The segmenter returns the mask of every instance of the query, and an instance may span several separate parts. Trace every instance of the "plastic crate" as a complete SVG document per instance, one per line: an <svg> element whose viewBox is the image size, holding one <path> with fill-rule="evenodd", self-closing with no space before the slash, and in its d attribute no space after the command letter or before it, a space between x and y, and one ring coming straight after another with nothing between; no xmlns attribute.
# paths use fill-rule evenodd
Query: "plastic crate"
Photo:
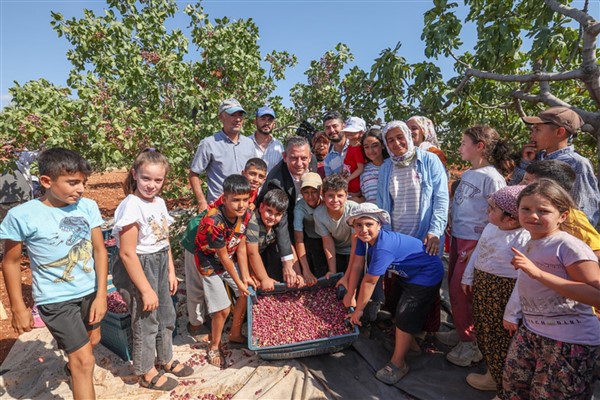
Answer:
<svg viewBox="0 0 600 400"><path fill-rule="evenodd" d="M131 319L130 314L118 314L108 311L101 323L101 344L126 361L132 361L132 348Z"/></svg>
<svg viewBox="0 0 600 400"><path fill-rule="evenodd" d="M267 292L261 292L260 290L256 293L250 288L251 294L248 298L247 304L248 326L248 348L256 353L260 358L274 360L296 358L338 352L350 346L357 338L359 334L358 326L354 326L353 331L347 334L295 343L275 346L257 346L252 334L252 306L257 302L257 296L275 295L296 290L303 291L317 290L323 287L332 287L344 275L339 273L334 275L328 280L322 278L318 280L317 285L298 289L290 289L284 284L275 284L275 291Z"/></svg>

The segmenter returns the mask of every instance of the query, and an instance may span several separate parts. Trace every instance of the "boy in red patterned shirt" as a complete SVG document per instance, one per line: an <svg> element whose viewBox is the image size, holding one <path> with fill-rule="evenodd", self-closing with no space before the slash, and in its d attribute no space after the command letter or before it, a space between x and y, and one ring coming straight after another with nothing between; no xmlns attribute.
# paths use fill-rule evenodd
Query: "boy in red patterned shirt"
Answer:
<svg viewBox="0 0 600 400"><path fill-rule="evenodd" d="M223 368L225 364L225 358L220 348L223 328L230 311L231 304L224 283L230 287L238 298L233 311L233 321L229 340L235 342L243 342L241 328L246 305L246 297L249 293L247 287L252 281L249 275L245 232L251 213L248 208L248 204L251 188L249 181L244 176L235 174L225 178L223 186L223 201L220 206L210 209L200 222L195 240L196 248L195 254L197 267L203 283L207 308L212 320L211 332L212 336L208 351L208 360L211 364Z"/></svg>

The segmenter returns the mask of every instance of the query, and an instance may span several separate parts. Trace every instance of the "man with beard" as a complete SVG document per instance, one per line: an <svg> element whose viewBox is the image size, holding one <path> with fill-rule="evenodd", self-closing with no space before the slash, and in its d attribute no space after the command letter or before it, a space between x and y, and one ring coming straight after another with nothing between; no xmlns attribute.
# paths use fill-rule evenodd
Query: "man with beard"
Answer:
<svg viewBox="0 0 600 400"><path fill-rule="evenodd" d="M258 109L256 113L256 117L254 122L256 126L256 131L249 137L254 143L256 151L256 157L260 158L267 163L267 172L270 172L273 167L280 161L281 161L284 150L282 143L271 135L275 126L276 113L272 108L266 106Z"/></svg>
<svg viewBox="0 0 600 400"><path fill-rule="evenodd" d="M325 114L323 121L325 131L330 140L333 145L324 160L324 165L325 175L329 176L333 174L341 174L344 172L343 165L349 143L342 131L344 128L344 124L342 116L339 112L333 111Z"/></svg>

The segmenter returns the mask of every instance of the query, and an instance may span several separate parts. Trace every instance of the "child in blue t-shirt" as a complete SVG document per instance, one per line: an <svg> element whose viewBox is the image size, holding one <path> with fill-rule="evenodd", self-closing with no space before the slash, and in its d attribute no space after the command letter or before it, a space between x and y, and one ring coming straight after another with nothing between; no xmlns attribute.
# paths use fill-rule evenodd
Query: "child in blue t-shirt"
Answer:
<svg viewBox="0 0 600 400"><path fill-rule="evenodd" d="M32 330L34 322L31 312L26 306L22 296L20 262L23 245L27 245L32 273L33 298L38 307L39 314L59 346L69 356L64 372L72 378L73 398L95 398L93 379L95 360L92 347L100 341L100 323L107 311L107 255L100 226L103 222L97 205L94 201L82 197L87 179L92 171L90 164L76 152L62 148L54 148L44 151L39 158L39 181L45 192L41 198L32 200L10 210L0 226L0 239L5 241L3 272L12 311L12 326L18 334Z"/></svg>
<svg viewBox="0 0 600 400"><path fill-rule="evenodd" d="M439 292L444 272L440 258L435 255L429 255L426 251L425 246L421 240L398 232L385 231L380 228L390 223L390 217L387 211L380 209L374 204L366 202L354 207L344 221L353 227L357 240L353 258L347 271L348 291L343 303L348 306L353 302L361 272L366 264L366 270L359 289L355 310L350 317L350 322L355 325L361 325L361 318L380 278L389 268L400 275L402 292L396 313L395 346L390 362L376 373L376 378L389 385L396 383L408 373L409 368L405 361L405 356L411 346L416 346L413 335L422 331L423 326Z"/></svg>

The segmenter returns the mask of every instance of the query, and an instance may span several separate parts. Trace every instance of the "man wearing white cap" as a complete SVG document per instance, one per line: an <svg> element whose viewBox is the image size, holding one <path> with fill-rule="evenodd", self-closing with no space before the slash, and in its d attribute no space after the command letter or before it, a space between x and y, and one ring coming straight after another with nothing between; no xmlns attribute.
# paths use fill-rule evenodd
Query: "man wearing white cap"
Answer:
<svg viewBox="0 0 600 400"><path fill-rule="evenodd" d="M254 143L256 152L255 155L267 163L267 172L270 172L273 167L283 158L284 147L280 141L272 136L275 125L276 114L272 108L266 106L258 109L256 113L255 123L256 129L254 133L249 137Z"/></svg>
<svg viewBox="0 0 600 400"><path fill-rule="evenodd" d="M207 209L207 202L214 202L222 192L222 184L225 178L233 174L238 174L242 172L247 161L255 156L255 149L252 140L242 135L241 132L246 112L237 100L232 98L222 102L219 107L219 118L222 123L223 129L212 136L203 139L198 147L188 175L189 182L196 198L199 212ZM202 183L199 175L206 172L208 190L205 198L201 187Z"/></svg>

